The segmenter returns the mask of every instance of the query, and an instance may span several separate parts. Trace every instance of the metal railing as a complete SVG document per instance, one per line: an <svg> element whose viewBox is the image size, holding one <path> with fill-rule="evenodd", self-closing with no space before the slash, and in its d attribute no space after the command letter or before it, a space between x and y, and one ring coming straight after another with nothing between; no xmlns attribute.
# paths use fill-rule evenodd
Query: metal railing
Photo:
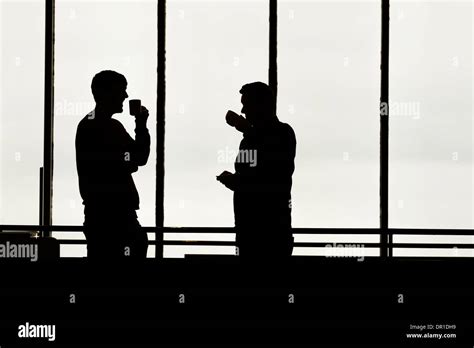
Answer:
<svg viewBox="0 0 474 348"><path fill-rule="evenodd" d="M367 235L380 235L380 229L376 228L292 228L293 236L300 235L344 235L348 236ZM0 232L36 232L40 235L48 235L48 232L83 232L83 225L74 226L60 225L45 226L47 225L0 225ZM231 227L163 227L143 226L142 229L148 233L152 232L164 236L165 233L173 233L177 234L184 233L198 234L207 233L234 234L235 230ZM389 230L389 234L393 236L413 236L418 235L429 236L474 236L474 230L464 229L402 229L394 228ZM387 247L392 251L394 248L411 249L474 249L474 243L419 243L415 242L403 243L394 243L392 238ZM161 248L166 245L181 246L235 246L235 241L201 240L195 240L187 238L187 240L173 240L161 238L155 238L155 240L150 240L148 245L154 245ZM327 244L334 241L329 240L324 242L299 242L295 239L294 247L312 247L314 248L327 246ZM86 239L58 239L61 245L86 245ZM362 243L365 248L378 248L381 252L381 244L377 242ZM454 258L458 259L463 257L455 257L443 256L443 258Z"/></svg>

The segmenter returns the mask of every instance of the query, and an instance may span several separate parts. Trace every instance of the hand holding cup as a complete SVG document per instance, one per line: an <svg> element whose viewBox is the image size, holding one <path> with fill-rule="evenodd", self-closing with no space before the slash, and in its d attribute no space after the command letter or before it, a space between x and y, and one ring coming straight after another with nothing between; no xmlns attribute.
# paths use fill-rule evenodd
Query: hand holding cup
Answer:
<svg viewBox="0 0 474 348"><path fill-rule="evenodd" d="M230 126L235 127L238 131L242 132L244 132L251 126L247 119L230 110L229 110L226 115L226 121Z"/></svg>
<svg viewBox="0 0 474 348"><path fill-rule="evenodd" d="M241 119L241 116L231 110L228 110L226 116L226 121L230 126L234 127L238 124L239 120L240 117Z"/></svg>
<svg viewBox="0 0 474 348"><path fill-rule="evenodd" d="M149 112L147 108L141 105L141 100L137 99L131 99L133 100L129 100L130 114L131 115L135 116L137 122L139 122L145 124L149 115Z"/></svg>

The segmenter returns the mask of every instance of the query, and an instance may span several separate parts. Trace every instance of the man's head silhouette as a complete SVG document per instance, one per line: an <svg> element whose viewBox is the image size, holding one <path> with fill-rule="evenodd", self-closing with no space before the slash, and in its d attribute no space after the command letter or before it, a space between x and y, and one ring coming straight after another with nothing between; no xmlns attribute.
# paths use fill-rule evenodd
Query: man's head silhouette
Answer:
<svg viewBox="0 0 474 348"><path fill-rule="evenodd" d="M275 97L273 91L267 84L260 82L255 82L244 85L239 92L242 94L241 100L243 107L241 111L245 115L247 120L254 126L263 126L275 118Z"/></svg>
<svg viewBox="0 0 474 348"><path fill-rule="evenodd" d="M93 78L91 86L92 92L98 108L111 115L122 112L123 110L123 102L128 96L126 91L127 85L127 80L123 75L111 70L106 70L98 73Z"/></svg>

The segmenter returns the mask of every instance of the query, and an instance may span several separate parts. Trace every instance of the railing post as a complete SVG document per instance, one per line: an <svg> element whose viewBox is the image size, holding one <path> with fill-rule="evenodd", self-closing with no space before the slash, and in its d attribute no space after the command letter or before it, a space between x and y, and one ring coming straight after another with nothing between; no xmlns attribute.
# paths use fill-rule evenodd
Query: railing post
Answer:
<svg viewBox="0 0 474 348"><path fill-rule="evenodd" d="M381 86L380 109L380 256L383 258L390 256L389 247L388 210L388 180L389 158L389 69L389 48L390 4L390 0L382 0L382 11L381 15L382 25L381 64Z"/></svg>
<svg viewBox="0 0 474 348"><path fill-rule="evenodd" d="M40 167L39 180L39 225L42 226L44 221L43 220L43 206L44 188L43 184L44 178L43 167ZM39 235L42 237L44 236L44 231L41 230Z"/></svg>

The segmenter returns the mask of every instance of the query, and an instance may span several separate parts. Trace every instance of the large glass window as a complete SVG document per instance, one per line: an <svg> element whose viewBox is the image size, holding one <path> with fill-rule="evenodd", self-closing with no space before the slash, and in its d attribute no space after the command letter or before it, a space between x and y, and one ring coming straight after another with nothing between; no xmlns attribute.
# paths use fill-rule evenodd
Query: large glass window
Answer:
<svg viewBox="0 0 474 348"><path fill-rule="evenodd" d="M169 0L167 4L167 67L165 186L165 226L233 226L232 192L216 181L216 176L224 170L233 171L233 164L241 137L235 130L226 125L224 117L228 109L240 112L241 108L239 91L242 85L255 81L268 82L268 1L183 1ZM235 247L179 247L169 246L164 248L164 256L181 256L186 252L235 254ZM230 236L216 235L220 239ZM202 239L213 237L202 235Z"/></svg>
<svg viewBox="0 0 474 348"><path fill-rule="evenodd" d="M0 160L0 224L28 224L37 225L39 221L39 169L43 164L44 88L44 38L45 14L43 1L11 1L1 0L0 5Z"/></svg>
<svg viewBox="0 0 474 348"><path fill-rule="evenodd" d="M473 149L472 92L472 1L426 1L420 2L392 1L391 11L390 84L391 107L390 132L390 228L473 229L473 168L472 153ZM395 236L394 242L420 241L439 243L446 242L473 243L473 237ZM471 250L431 250L399 249L393 255L428 255L459 256L474 255Z"/></svg>
<svg viewBox="0 0 474 348"><path fill-rule="evenodd" d="M75 134L79 121L94 108L94 101L90 87L93 76L103 70L114 70L124 75L128 82L127 92L131 99L139 98L150 111L148 126L152 140L150 156L147 165L138 169L133 175L140 197L140 209L137 213L142 226L155 226L155 220L156 134L156 86L157 48L157 6L155 1L78 1L56 0L55 75L54 173L53 214L53 223L57 225L82 225L84 220L82 200L79 191L75 159ZM124 113L114 115L124 126L130 135L134 138L134 118L128 114L128 100L124 104ZM62 256L86 255L85 246L63 246ZM58 237L83 238L83 233L57 233ZM149 249L149 255L155 254L152 245Z"/></svg>
<svg viewBox="0 0 474 348"><path fill-rule="evenodd" d="M293 127L298 140L292 193L293 227L318 228L379 228L379 129L381 5L379 1L301 1L280 0L278 4L278 118ZM389 228L474 229L473 182L474 178L472 100L472 1L413 1L391 0L390 47L390 106ZM224 117L227 110L241 111L239 91L242 85L255 81L268 82L269 52L269 0L168 0L166 32L165 226L234 226L232 192L216 181L216 176L224 170L233 171L233 164L242 135L226 124ZM53 225L82 225L84 219L76 169L74 140L78 123L95 105L90 88L92 77L101 70L115 70L127 76L129 98L139 98L150 111L148 126L152 140L149 162L133 175L140 195L139 220L143 226L155 226L157 46L157 0L118 1L55 0L55 59ZM39 169L43 163L45 1L0 1L0 224L37 224L39 217ZM335 235L296 235L296 242L370 243L379 241L379 235ZM164 257L180 257L188 253L234 254L234 247L165 246ZM394 256L474 256L474 251L461 249L401 249L394 251ZM393 242L474 243L472 236L396 236ZM232 234L168 234L165 239L235 240ZM133 137L135 125L126 101L123 114L115 116ZM86 246L62 245L61 256L86 256ZM294 255L325 255L326 248L295 248ZM53 233L56 238L84 239L83 233ZM380 254L377 248L363 251L365 256ZM149 247L149 257L154 255L154 246Z"/></svg>
<svg viewBox="0 0 474 348"><path fill-rule="evenodd" d="M379 228L379 136L380 60L380 12L380 2L302 1L278 1L278 115L281 121L289 123L294 129L297 137L297 150L292 194L294 227L328 228ZM341 241L341 236L298 236L296 241ZM378 242L378 235L343 236L342 240L357 242ZM295 249L294 254L319 254L327 252L324 248ZM378 250L366 250L366 255L378 254Z"/></svg>

